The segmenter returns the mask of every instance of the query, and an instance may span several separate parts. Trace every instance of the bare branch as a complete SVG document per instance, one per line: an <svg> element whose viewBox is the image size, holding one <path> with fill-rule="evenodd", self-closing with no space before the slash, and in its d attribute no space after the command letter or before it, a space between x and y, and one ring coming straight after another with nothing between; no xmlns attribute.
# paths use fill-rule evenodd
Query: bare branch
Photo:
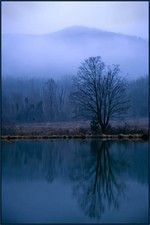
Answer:
<svg viewBox="0 0 150 225"><path fill-rule="evenodd" d="M126 96L126 83L124 79L120 75L120 70L119 65L108 66L106 67L100 56L95 57L91 57L84 60L79 68L77 75L74 79L74 83L75 91L72 92L72 101L77 105L81 107L81 112L85 112L84 116L86 116L86 112L89 111L92 119L94 116L99 123L103 133L105 132L111 118L120 115L125 112L128 107L128 100Z"/></svg>

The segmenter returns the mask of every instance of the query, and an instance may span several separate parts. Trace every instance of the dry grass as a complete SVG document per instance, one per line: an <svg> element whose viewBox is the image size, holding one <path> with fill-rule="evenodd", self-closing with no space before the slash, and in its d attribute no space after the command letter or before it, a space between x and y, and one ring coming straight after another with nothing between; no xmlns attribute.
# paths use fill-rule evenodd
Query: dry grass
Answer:
<svg viewBox="0 0 150 225"><path fill-rule="evenodd" d="M111 123L111 127L109 131L108 130L107 135L103 135L101 134L97 135L93 135L91 132L90 127L90 121L66 122L44 123L17 124L15 125L11 124L3 125L2 128L2 138L7 139L26 138L30 139L37 138L45 138L43 139L52 138L77 138L75 139L82 138L101 138L106 139L104 138L110 139L114 138L121 139L127 139L125 138L132 139L143 138L147 139L148 137L148 119L140 119L136 120L133 120L114 122Z"/></svg>
<svg viewBox="0 0 150 225"><path fill-rule="evenodd" d="M81 134L83 135L58 135L40 136L33 136L27 135L29 136L22 135L24 136L20 135L19 136L15 135L11 136L5 135L1 137L3 141L4 140L8 140L23 139L93 139L110 140L138 140L140 139L147 140L149 139L149 135L147 134L131 134L127 135L123 134L113 135L109 135L105 134L101 135L85 135Z"/></svg>
<svg viewBox="0 0 150 225"><path fill-rule="evenodd" d="M83 133L84 134L90 132L90 123L81 121L82 122L75 123L77 122L65 122L45 123L31 123L27 124L11 125L6 125L2 127L2 134L7 135L41 135L39 136L48 135L70 135Z"/></svg>

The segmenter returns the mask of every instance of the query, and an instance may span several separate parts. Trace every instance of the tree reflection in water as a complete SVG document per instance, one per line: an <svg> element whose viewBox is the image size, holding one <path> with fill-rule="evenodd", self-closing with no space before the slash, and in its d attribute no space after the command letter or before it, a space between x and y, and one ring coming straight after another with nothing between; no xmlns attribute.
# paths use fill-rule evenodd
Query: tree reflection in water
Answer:
<svg viewBox="0 0 150 225"><path fill-rule="evenodd" d="M27 141L3 142L2 155L2 179L7 180L20 182L23 181L42 181L47 182L51 185L56 180L60 180L62 184L67 183L69 187L73 188L73 193L84 213L91 217L100 217L102 213L110 207L113 208L118 208L124 196L127 187L124 182L126 182L130 179L141 184L147 184L148 170L148 162L147 158L148 154L148 143L123 141L124 142L110 141L105 141L101 142L98 140L82 140L78 141L70 140L62 140L56 141ZM56 190L56 200L57 198L57 188Z"/></svg>
<svg viewBox="0 0 150 225"><path fill-rule="evenodd" d="M125 193L126 186L122 178L121 181L121 174L127 166L127 164L123 158L121 157L118 158L118 154L111 153L109 149L110 147L110 143L104 141L99 144L99 142L93 140L91 143L91 153L89 158L85 160L82 164L78 165L78 172L76 171L74 178L75 184L74 191L74 195L77 199L80 206L85 213L87 215L91 217L95 217L99 218L106 208L112 207L119 208L119 200Z"/></svg>

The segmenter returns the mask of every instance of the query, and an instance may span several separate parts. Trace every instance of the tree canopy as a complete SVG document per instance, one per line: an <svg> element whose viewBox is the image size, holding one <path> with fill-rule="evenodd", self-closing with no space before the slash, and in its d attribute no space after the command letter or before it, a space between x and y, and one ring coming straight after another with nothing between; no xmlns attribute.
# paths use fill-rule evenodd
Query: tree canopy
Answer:
<svg viewBox="0 0 150 225"><path fill-rule="evenodd" d="M97 56L98 57L90 57L82 62L78 70L77 76L74 77L74 90L71 95L71 100L79 106L82 116L89 116L92 120L96 121L101 128L101 129L104 134L109 125L110 119L115 118L113 117L118 117L124 113L128 107L128 101L126 93L126 82L124 78L120 74L120 69L118 65L106 66L104 62L102 62L101 57Z"/></svg>

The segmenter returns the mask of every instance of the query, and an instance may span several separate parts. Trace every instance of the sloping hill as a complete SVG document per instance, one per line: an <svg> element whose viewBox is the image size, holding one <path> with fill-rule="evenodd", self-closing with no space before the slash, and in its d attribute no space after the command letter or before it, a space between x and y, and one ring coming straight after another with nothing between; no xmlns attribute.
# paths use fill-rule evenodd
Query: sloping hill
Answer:
<svg viewBox="0 0 150 225"><path fill-rule="evenodd" d="M148 74L148 41L143 39L132 36L129 36L117 33L103 31L98 29L90 28L79 26L72 26L59 31L43 35L6 34L2 35L2 75L5 76L10 75L15 76L41 76L58 77L62 75L75 74L81 62L87 57L100 55L106 64L119 64L124 74L129 74L128 78L136 78L143 75Z"/></svg>

